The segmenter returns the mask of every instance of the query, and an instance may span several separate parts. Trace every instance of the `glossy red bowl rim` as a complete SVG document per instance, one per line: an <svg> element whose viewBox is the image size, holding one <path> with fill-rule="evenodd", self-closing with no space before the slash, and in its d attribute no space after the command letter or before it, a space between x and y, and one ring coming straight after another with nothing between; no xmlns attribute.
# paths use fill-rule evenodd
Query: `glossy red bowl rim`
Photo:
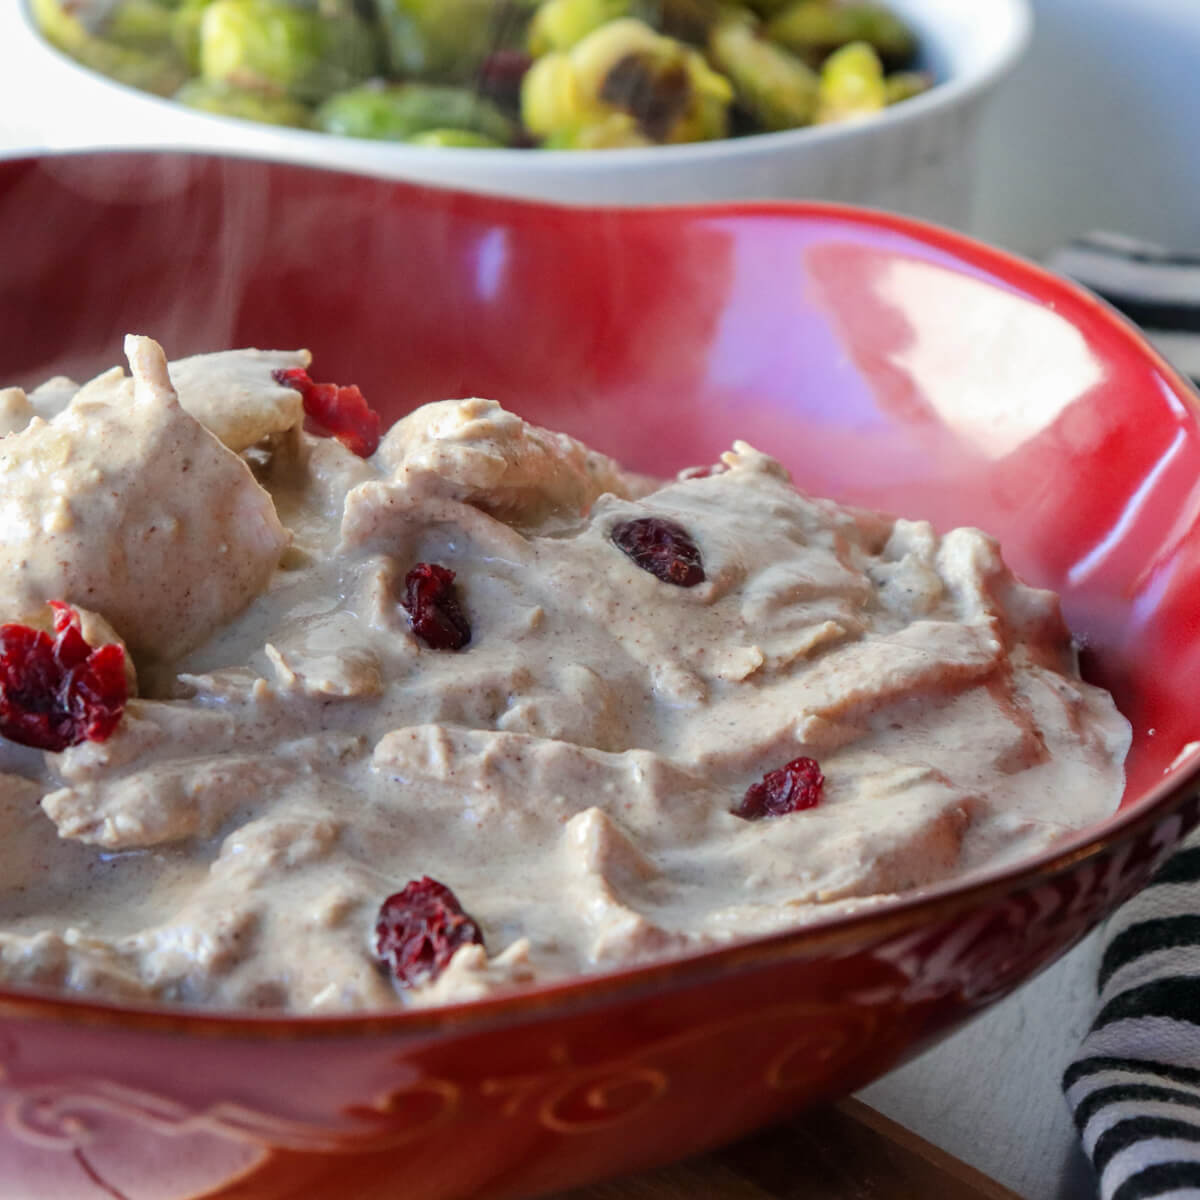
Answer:
<svg viewBox="0 0 1200 1200"><path fill-rule="evenodd" d="M899 931L945 921L996 898L1067 873L1169 816L1195 792L1200 781L1200 752L1191 761L1096 826L1080 830L1040 854L928 887L853 913L833 914L791 929L677 957L505 992L473 1001L427 1007L328 1015L238 1012L160 1005L128 1006L30 989L0 988L0 1016L60 1021L71 1024L233 1039L292 1041L381 1035L424 1037L441 1033L479 1033L497 1026L529 1022L547 1014L566 1015L663 989L702 984L707 980L824 952L867 947ZM515 209L567 214L576 221L603 218L640 220L651 213L684 221L758 217L821 219L872 227L919 241L970 266L1018 285L1021 292L1062 313L1080 309L1109 327L1109 332L1153 368L1200 424L1200 394L1144 337L1134 324L1093 293L1031 261L935 224L899 214L825 201L778 201L654 206L584 207L405 183L338 168L274 161L270 165L366 178L378 186L452 198L455 205L480 206L493 212ZM8 164L37 166L49 159L81 160L122 157L246 160L243 155L131 150L19 156Z"/></svg>

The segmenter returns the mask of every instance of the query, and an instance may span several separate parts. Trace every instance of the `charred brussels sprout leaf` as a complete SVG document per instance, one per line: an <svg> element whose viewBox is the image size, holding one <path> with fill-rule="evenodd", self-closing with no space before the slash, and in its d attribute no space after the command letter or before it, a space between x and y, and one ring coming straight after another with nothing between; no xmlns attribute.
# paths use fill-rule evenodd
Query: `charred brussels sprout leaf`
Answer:
<svg viewBox="0 0 1200 1200"><path fill-rule="evenodd" d="M367 85L334 95L318 108L315 117L316 126L327 132L377 140L406 141L425 132L450 130L481 135L501 145L511 143L516 133L515 125L494 105L467 89L438 85L410 83L390 86Z"/></svg>

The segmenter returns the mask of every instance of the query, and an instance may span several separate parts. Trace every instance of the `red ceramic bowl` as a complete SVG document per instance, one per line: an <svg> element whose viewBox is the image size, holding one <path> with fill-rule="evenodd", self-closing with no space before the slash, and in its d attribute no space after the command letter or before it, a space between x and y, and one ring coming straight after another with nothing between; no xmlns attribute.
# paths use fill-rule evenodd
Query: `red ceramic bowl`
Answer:
<svg viewBox="0 0 1200 1200"><path fill-rule="evenodd" d="M702 955L459 1007L372 1017L280 1019L137 1011L15 992L0 993L0 1175L6 1200L83 1197L438 1200L528 1195L655 1163L731 1138L790 1109L860 1087L1046 966L1140 884L1197 817L1200 720L1200 437L1195 396L1123 321L1092 299L1038 269L945 232L883 215L817 205L599 212L558 210L307 169L211 158L91 155L0 163L0 381L31 384L57 369L81 375L117 360L124 331L151 332L175 355L234 345L310 345L323 377L356 381L391 418L425 400L481 393L655 473L710 460L737 434L783 459L803 487L847 501L989 529L1027 580L1060 590L1092 678L1111 687L1135 729L1124 802L1116 816L1036 860L912 896L884 909Z"/></svg>

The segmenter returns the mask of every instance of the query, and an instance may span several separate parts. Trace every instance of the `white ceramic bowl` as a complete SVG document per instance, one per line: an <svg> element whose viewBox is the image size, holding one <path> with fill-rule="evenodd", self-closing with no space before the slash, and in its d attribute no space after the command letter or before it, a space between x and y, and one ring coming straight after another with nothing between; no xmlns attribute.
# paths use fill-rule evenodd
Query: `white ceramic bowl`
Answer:
<svg viewBox="0 0 1200 1200"><path fill-rule="evenodd" d="M960 226L968 224L975 176L975 136L982 105L1014 64L1030 38L1029 0L888 0L919 34L924 65L942 81L929 92L861 123L819 127L698 144L640 149L582 152L421 148L296 131L203 114L116 83L83 68L48 46L34 30L26 0L0 0L0 74L7 72L6 87L33 129L32 145L51 150L105 146L205 149L344 168L434 184L577 204L641 204L806 197L886 208Z"/></svg>

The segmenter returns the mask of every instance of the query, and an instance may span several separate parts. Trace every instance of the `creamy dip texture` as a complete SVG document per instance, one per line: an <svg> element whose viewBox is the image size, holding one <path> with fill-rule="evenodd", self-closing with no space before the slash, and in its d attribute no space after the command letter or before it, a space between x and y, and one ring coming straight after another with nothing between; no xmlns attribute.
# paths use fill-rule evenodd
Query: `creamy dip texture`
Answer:
<svg viewBox="0 0 1200 1200"><path fill-rule="evenodd" d="M59 378L31 393L0 390L0 621L49 629L49 600L75 606L90 645L122 641L137 683L112 734L49 753L0 737L0 980L120 1000L318 1012L446 1002L778 931L1033 852L1115 810L1130 730L1107 694L1081 681L1055 596L1017 583L987 535L841 507L797 492L778 462L740 442L714 468L660 485L480 398L427 405L395 424L369 459L304 430L302 395L273 374L307 367L306 352L230 351L169 364L153 340L130 337L128 362L81 387ZM479 932L439 969L403 987L377 952L375 925L384 899L427 876L450 889ZM685 531L702 560L702 581L681 587L644 568L614 541L614 531L648 517ZM406 577L420 563L445 567L470 639L457 650L428 644L405 606ZM735 814L749 788L801 757L824 777L815 806L751 821Z"/></svg>

